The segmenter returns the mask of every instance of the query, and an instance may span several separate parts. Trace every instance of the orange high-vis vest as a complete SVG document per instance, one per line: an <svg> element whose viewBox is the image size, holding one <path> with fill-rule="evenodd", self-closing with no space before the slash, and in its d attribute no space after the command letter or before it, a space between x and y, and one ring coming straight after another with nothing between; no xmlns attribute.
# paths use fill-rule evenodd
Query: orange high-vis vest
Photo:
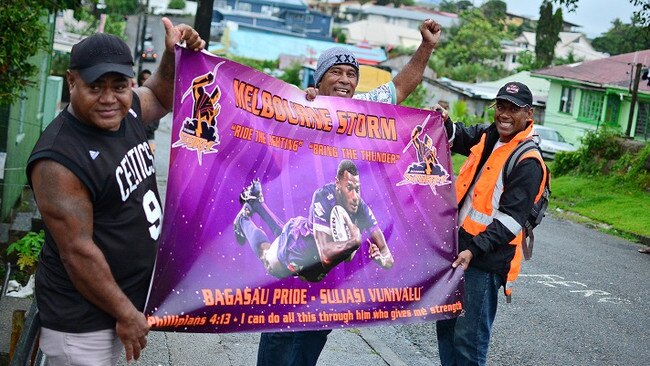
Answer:
<svg viewBox="0 0 650 366"><path fill-rule="evenodd" d="M521 244L523 240L523 233L522 226L512 217L502 212L498 211L500 199L504 189L503 172L506 162L519 143L532 136L532 122L527 128L514 136L512 140L493 151L483 166L481 171L477 173L478 166L485 147L486 134L482 135L479 143L471 148L471 152L466 161L460 169L456 182L456 191L458 203L465 197L464 209L460 208L459 219L462 228L468 233L475 236L484 231L496 218L516 236L509 244L515 246L515 254L511 262L506 280L505 293L508 297L512 290L512 285L519 274L523 255ZM520 159L533 158L538 160L543 170L543 177L547 174L546 167L538 150L534 149L524 154ZM541 197L544 187L544 180L543 178L534 202ZM478 175L473 186L470 186L476 173Z"/></svg>

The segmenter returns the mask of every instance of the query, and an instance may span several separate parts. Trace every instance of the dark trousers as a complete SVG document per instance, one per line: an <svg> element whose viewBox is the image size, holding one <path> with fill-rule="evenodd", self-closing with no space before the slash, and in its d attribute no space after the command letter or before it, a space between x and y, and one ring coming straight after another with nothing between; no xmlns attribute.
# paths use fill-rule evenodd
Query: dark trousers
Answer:
<svg viewBox="0 0 650 366"><path fill-rule="evenodd" d="M502 276L477 269L470 266L465 273L464 316L447 320L437 321L436 327L440 360L443 366L482 366L486 365L492 325L497 311L499 289L505 284Z"/></svg>
<svg viewBox="0 0 650 366"><path fill-rule="evenodd" d="M315 366L319 356L327 341L327 337L331 330L320 330L318 331L282 332L264 333L261 334L258 351L257 366Z"/></svg>

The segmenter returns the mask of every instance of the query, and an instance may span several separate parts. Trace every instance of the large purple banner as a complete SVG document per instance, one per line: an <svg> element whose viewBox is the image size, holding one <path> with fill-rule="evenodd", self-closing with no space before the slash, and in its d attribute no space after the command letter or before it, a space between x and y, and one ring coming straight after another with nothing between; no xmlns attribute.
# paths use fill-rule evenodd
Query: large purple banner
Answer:
<svg viewBox="0 0 650 366"><path fill-rule="evenodd" d="M243 65L204 53L177 48L175 96L170 164L163 225L154 276L145 313L153 329L192 332L292 331L430 321L458 316L462 308L462 270L450 268L457 250L456 225L457 210L448 144L439 113L380 103L322 96L307 102L304 91Z"/></svg>

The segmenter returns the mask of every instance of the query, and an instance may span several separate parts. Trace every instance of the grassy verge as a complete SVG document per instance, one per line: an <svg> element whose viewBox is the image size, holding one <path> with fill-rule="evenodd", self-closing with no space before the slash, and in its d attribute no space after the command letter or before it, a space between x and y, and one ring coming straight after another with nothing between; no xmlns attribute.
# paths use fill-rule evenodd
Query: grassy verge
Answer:
<svg viewBox="0 0 650 366"><path fill-rule="evenodd" d="M575 221L591 225L599 229L630 240L638 241L637 236L650 237L650 193L643 190L631 183L623 182L620 177L608 176L553 176L551 184L552 193L549 210L555 215ZM455 174L466 158L455 153L452 158ZM551 170L553 170L552 163L550 163Z"/></svg>
<svg viewBox="0 0 650 366"><path fill-rule="evenodd" d="M621 182L621 178L598 176L594 177L572 176L553 177L552 184L552 197L550 202L553 207L572 212L607 225L600 227L615 234L631 238L621 233L628 233L641 236L650 237L649 213L650 209L650 192L644 192L632 184Z"/></svg>

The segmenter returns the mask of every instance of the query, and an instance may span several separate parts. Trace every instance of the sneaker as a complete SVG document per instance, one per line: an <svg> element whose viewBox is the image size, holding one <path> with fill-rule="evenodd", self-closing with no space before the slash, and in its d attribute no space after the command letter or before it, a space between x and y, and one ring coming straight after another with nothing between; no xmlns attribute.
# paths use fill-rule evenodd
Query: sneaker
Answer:
<svg viewBox="0 0 650 366"><path fill-rule="evenodd" d="M240 203L243 204L252 201L257 201L261 203L264 202L262 191L261 183L260 183L259 179L254 179L248 186L244 188L239 198Z"/></svg>
<svg viewBox="0 0 650 366"><path fill-rule="evenodd" d="M237 215L233 223L233 229L236 240L238 244L243 245L247 239L243 230L241 226L241 221L245 218L247 219L251 217L252 213L252 209L248 203L244 203L242 208Z"/></svg>

